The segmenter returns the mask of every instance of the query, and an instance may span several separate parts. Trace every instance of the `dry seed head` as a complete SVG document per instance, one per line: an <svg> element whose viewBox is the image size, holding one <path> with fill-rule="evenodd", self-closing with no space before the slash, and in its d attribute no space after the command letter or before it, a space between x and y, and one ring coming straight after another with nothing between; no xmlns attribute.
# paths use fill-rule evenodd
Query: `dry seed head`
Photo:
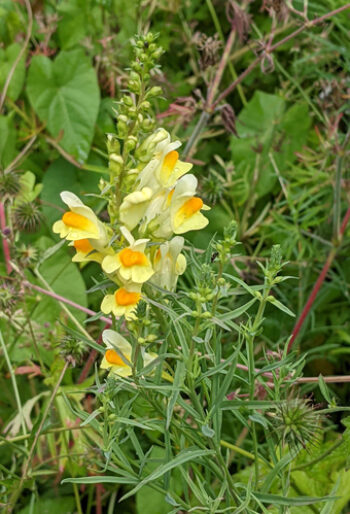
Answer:
<svg viewBox="0 0 350 514"><path fill-rule="evenodd" d="M6 198L15 197L18 193L20 189L20 183L18 178L18 174L12 171L7 173L0 173L0 198Z"/></svg>
<svg viewBox="0 0 350 514"><path fill-rule="evenodd" d="M38 230L40 226L41 222L41 213L39 207L33 202L23 202L18 205L14 210L14 223L17 229L24 232L34 232Z"/></svg>
<svg viewBox="0 0 350 514"><path fill-rule="evenodd" d="M72 336L67 335L59 342L60 353L66 362L67 361L74 367L81 362L84 354L86 350L83 341L77 339Z"/></svg>
<svg viewBox="0 0 350 514"><path fill-rule="evenodd" d="M291 397L277 406L276 412L270 414L273 419L274 429L283 445L287 445L290 449L295 451L301 446L306 449L307 444L315 442L317 435L320 430L320 416L317 412L312 404L310 399L296 398Z"/></svg>

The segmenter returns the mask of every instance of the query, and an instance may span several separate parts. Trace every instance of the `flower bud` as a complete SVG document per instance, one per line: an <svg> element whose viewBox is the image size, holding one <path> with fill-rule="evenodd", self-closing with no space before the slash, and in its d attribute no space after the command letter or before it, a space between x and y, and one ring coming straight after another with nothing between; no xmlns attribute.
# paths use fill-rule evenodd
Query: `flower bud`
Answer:
<svg viewBox="0 0 350 514"><path fill-rule="evenodd" d="M107 135L106 133L107 141L107 148L108 154L114 153L119 154L120 152L120 144L118 139L116 135L112 133L108 133Z"/></svg>
<svg viewBox="0 0 350 514"><path fill-rule="evenodd" d="M131 119L135 119L137 115L137 110L135 106L131 106L133 107L129 107L128 112L128 114Z"/></svg>
<svg viewBox="0 0 350 514"><path fill-rule="evenodd" d="M158 86L154 86L145 94L146 98L149 98L158 96L162 94L162 88Z"/></svg>
<svg viewBox="0 0 350 514"><path fill-rule="evenodd" d="M126 106L130 107L134 105L132 98L130 96L124 95L122 99L123 102Z"/></svg>
<svg viewBox="0 0 350 514"><path fill-rule="evenodd" d="M158 47L152 54L152 57L155 59L159 59L163 53L163 49L162 47Z"/></svg>
<svg viewBox="0 0 350 514"><path fill-rule="evenodd" d="M130 136L126 139L125 143L125 147L128 152L132 151L136 147L137 141L136 137L132 136Z"/></svg>
<svg viewBox="0 0 350 514"><path fill-rule="evenodd" d="M133 61L131 64L132 69L136 72L140 73L142 71L142 67L140 63L136 61Z"/></svg>
<svg viewBox="0 0 350 514"><path fill-rule="evenodd" d="M122 120L121 121L119 116L118 120L117 125L118 134L120 138L124 138L127 135L128 131L128 126L126 122Z"/></svg>
<svg viewBox="0 0 350 514"><path fill-rule="evenodd" d="M132 80L139 81L139 74L137 72L133 71L131 71L130 74L130 79Z"/></svg>
<svg viewBox="0 0 350 514"><path fill-rule="evenodd" d="M140 106L141 110L147 111L148 110L151 108L151 105L149 101L143 101Z"/></svg>
<svg viewBox="0 0 350 514"><path fill-rule="evenodd" d="M155 123L153 120L149 119L145 119L145 121L144 119L141 126L142 128L145 132L148 132L154 129Z"/></svg>
<svg viewBox="0 0 350 514"><path fill-rule="evenodd" d="M123 160L121 156L115 153L111 153L109 157L109 169L111 173L111 174L118 175L120 172L122 168L123 164Z"/></svg>
<svg viewBox="0 0 350 514"><path fill-rule="evenodd" d="M129 80L128 85L129 90L134 93L139 94L140 92L140 85L139 81L131 80Z"/></svg>
<svg viewBox="0 0 350 514"><path fill-rule="evenodd" d="M145 39L148 43L152 43L156 38L158 36L156 36L151 32L149 32L145 37Z"/></svg>
<svg viewBox="0 0 350 514"><path fill-rule="evenodd" d="M143 162L148 162L153 155L156 145L168 137L168 132L161 128L155 132L147 137L137 149L136 158ZM143 123L146 121L145 119Z"/></svg>

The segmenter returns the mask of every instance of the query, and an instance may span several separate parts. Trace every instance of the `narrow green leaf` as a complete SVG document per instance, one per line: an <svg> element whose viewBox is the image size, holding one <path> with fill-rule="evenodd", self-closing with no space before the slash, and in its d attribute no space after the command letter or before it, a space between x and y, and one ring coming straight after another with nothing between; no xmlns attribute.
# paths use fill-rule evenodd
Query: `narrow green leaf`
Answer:
<svg viewBox="0 0 350 514"><path fill-rule="evenodd" d="M174 380L173 384L174 388L171 394L170 398L168 402L167 409L166 430L168 430L170 425L173 411L175 405L180 392L180 388L184 380L185 376L185 363L182 361L178 361L177 363Z"/></svg>
<svg viewBox="0 0 350 514"><path fill-rule="evenodd" d="M292 317L295 317L295 314L289 309L275 298L273 297L269 297L268 301L273 305L283 312L287 314Z"/></svg>
<svg viewBox="0 0 350 514"><path fill-rule="evenodd" d="M215 453L211 450L196 450L186 449L181 452L171 461L158 467L157 469L145 478L135 487L121 498L120 501L122 501L129 497L134 495L139 489L145 485L159 478L172 469L176 468L180 466L189 461L193 461L201 457L213 455Z"/></svg>
<svg viewBox="0 0 350 514"><path fill-rule="evenodd" d="M103 476L94 476L74 478L67 478L61 481L62 485L64 483L92 484L108 483L125 484L132 484L137 483L137 479L133 477Z"/></svg>

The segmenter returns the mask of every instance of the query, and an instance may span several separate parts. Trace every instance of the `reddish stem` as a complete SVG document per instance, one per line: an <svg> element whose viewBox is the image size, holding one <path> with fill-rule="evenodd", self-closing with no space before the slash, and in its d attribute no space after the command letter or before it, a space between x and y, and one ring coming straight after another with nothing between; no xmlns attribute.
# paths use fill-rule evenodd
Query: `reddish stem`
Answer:
<svg viewBox="0 0 350 514"><path fill-rule="evenodd" d="M77 383L80 384L86 379L93 364L98 354L97 350L93 349L92 349L87 360L81 373L78 379ZM102 343L102 336L103 330L107 329L110 325L110 323L106 324L99 337L97 341L97 344L101 345Z"/></svg>
<svg viewBox="0 0 350 514"><path fill-rule="evenodd" d="M235 81L221 93L211 107L211 111L214 111L215 107L230 93L235 89L237 85L241 83L244 79L260 62L266 55L266 53L270 54L276 49L281 46L285 43L292 39L304 30L310 28L315 25L320 23L329 18L345 10L350 9L350 3L348 3L322 16L311 21L305 23L300 27L290 34L284 38L268 48L266 48L266 51L261 53Z"/></svg>
<svg viewBox="0 0 350 514"><path fill-rule="evenodd" d="M314 302L320 288L336 255L337 247L333 247L329 254L327 259L317 280L313 288L305 306L298 320L294 327L291 338L288 344L287 352L290 351L294 341L299 333L302 326ZM340 243L343 237L346 228L350 218L350 206L345 215L340 228L338 242Z"/></svg>
<svg viewBox="0 0 350 514"><path fill-rule="evenodd" d="M2 240L4 257L6 268L7 273L10 274L12 268L10 264L10 250L8 242L4 233L4 232L6 228L6 220L4 204L0 201L0 226L2 234Z"/></svg>
<svg viewBox="0 0 350 514"><path fill-rule="evenodd" d="M57 300L67 304L77 309L90 315L90 316L94 316L98 313L92 310L82 306L62 296L50 291L44 289L27 281L24 281L23 285L30 288L34 289L40 292ZM101 316L99 319L105 322L108 326L112 325L112 320L108 318Z"/></svg>

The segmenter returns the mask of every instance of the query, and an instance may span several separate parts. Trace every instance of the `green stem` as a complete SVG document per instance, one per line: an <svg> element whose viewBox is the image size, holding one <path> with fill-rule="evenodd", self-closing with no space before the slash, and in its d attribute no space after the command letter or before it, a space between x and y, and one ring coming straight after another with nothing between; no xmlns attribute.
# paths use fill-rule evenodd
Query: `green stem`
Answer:
<svg viewBox="0 0 350 514"><path fill-rule="evenodd" d="M78 486L76 483L72 483L73 487L76 504L78 514L83 514L82 508L81 506L80 497L79 493Z"/></svg>
<svg viewBox="0 0 350 514"><path fill-rule="evenodd" d="M64 366L46 407L43 414L40 424L37 430L31 447L23 469L22 476L20 482L12 494L9 501L6 512L9 514L13 511L18 498L23 488L24 481L26 480L30 464L42 429L52 406L52 405L69 364L67 360Z"/></svg>
<svg viewBox="0 0 350 514"><path fill-rule="evenodd" d="M0 330L0 341L3 351L6 362L9 369L10 374L13 387L16 401L19 414L22 428L25 437L27 434L21 401L18 389L15 375L7 350L5 343L2 336L2 332Z"/></svg>
<svg viewBox="0 0 350 514"><path fill-rule="evenodd" d="M248 366L249 386L249 396L250 400L254 400L255 390L255 369L254 346L255 335L261 323L266 305L270 287L265 276L265 280L263 294L261 298L260 303L254 322L247 339ZM257 437L255 423L252 421L252 430L253 448L255 459L254 458L255 476L255 488L257 488L259 476L259 461Z"/></svg>

